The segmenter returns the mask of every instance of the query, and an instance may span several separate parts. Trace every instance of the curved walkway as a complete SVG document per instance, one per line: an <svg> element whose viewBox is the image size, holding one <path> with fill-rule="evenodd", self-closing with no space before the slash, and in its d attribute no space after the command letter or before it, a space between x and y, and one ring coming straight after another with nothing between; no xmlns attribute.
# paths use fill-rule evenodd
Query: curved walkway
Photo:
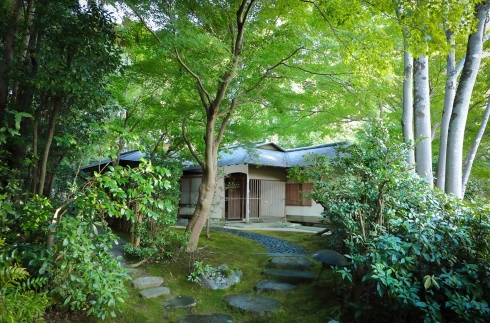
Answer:
<svg viewBox="0 0 490 323"><path fill-rule="evenodd" d="M236 235L252 240L261 244L267 249L269 253L292 254L307 254L307 251L302 247L293 243L277 238L268 236L261 234L253 232L245 231L238 229L233 229L217 227L212 227L213 230L220 231Z"/></svg>

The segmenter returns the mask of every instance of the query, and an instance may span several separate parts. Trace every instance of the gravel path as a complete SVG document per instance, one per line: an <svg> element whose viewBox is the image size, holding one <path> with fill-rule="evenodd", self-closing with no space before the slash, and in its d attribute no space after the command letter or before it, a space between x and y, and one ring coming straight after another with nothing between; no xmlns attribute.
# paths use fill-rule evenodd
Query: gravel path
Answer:
<svg viewBox="0 0 490 323"><path fill-rule="evenodd" d="M295 254L307 254L307 252L304 248L300 246L278 238L272 237L257 233L253 232L244 231L236 229L230 229L218 227L211 228L216 231L220 231L236 235L252 240L261 244L266 247L269 253Z"/></svg>

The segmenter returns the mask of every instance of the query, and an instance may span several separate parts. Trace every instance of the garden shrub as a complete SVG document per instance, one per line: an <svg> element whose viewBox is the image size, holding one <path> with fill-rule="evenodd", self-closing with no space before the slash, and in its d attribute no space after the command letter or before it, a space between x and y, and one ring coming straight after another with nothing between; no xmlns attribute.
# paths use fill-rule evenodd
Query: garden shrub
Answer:
<svg viewBox="0 0 490 323"><path fill-rule="evenodd" d="M44 322L43 317L46 308L50 305L50 300L46 291L41 288L47 283L47 278L38 277L32 278L24 267L15 262L15 254L13 258L4 248L4 240L0 238L0 322L9 322L13 323L20 322Z"/></svg>
<svg viewBox="0 0 490 323"><path fill-rule="evenodd" d="M125 178L134 178L137 171L138 176L130 183L126 183L124 189L133 200L139 203L144 204L144 208L140 208L140 212L141 222L134 222L132 229L133 236L139 239L139 243L136 247L134 243L126 244L124 250L130 255L141 259L154 260L159 260L176 256L182 251L187 241L186 236L173 230L172 227L177 221L178 208L180 197L180 185L179 181L182 173L180 165L167 163L163 166L152 166L146 163L142 163L138 169L125 169Z"/></svg>
<svg viewBox="0 0 490 323"><path fill-rule="evenodd" d="M489 273L490 265L488 241L490 230L487 207L466 203L430 187L425 179L418 177L405 161L406 153L411 147L392 135L389 128L373 122L360 132L354 144L339 148L339 155L331 161L324 158L315 158L315 164L311 167L293 170L292 175L301 180L313 181L311 197L325 208L324 216L334 230L334 235L339 243L335 246L351 260L349 266L337 269L350 290L349 297L345 302L345 319L353 319L351 312L361 321L426 322L487 322L490 318L490 284Z"/></svg>
<svg viewBox="0 0 490 323"><path fill-rule="evenodd" d="M115 317L119 307L127 295L124 283L129 277L120 264L119 260L114 258L110 250L117 239L115 235L109 232L101 234L95 232L93 224L83 218L66 216L61 222L55 240L55 245L52 251L52 262L47 270L53 277L51 292L52 296L57 300L60 307L67 307L73 311L86 311L88 315L94 315L103 319L107 317Z"/></svg>

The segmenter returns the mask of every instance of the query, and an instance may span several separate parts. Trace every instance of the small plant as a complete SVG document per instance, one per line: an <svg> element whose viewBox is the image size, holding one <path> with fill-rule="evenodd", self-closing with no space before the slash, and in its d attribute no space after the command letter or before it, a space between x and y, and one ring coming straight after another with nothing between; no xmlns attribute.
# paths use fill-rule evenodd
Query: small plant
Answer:
<svg viewBox="0 0 490 323"><path fill-rule="evenodd" d="M194 269L189 275L186 280L193 282L194 283L199 283L201 280L200 276L201 276L211 271L212 267L208 264L204 265L203 261L195 261L193 265Z"/></svg>

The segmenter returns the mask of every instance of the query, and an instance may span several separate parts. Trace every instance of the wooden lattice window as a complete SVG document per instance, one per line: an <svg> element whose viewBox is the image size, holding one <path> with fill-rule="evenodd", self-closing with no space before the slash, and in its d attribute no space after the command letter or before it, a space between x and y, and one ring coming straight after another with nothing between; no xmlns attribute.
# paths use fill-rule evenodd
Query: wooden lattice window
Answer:
<svg viewBox="0 0 490 323"><path fill-rule="evenodd" d="M303 184L299 183L286 183L286 206L312 206L312 200L304 198L304 194L305 195L311 192L312 187L312 183L307 183Z"/></svg>
<svg viewBox="0 0 490 323"><path fill-rule="evenodd" d="M179 204L182 206L191 205L196 205L199 193L199 187L201 183L202 177L201 175L191 175L189 176L182 176L180 183L181 191L180 196L180 200Z"/></svg>

